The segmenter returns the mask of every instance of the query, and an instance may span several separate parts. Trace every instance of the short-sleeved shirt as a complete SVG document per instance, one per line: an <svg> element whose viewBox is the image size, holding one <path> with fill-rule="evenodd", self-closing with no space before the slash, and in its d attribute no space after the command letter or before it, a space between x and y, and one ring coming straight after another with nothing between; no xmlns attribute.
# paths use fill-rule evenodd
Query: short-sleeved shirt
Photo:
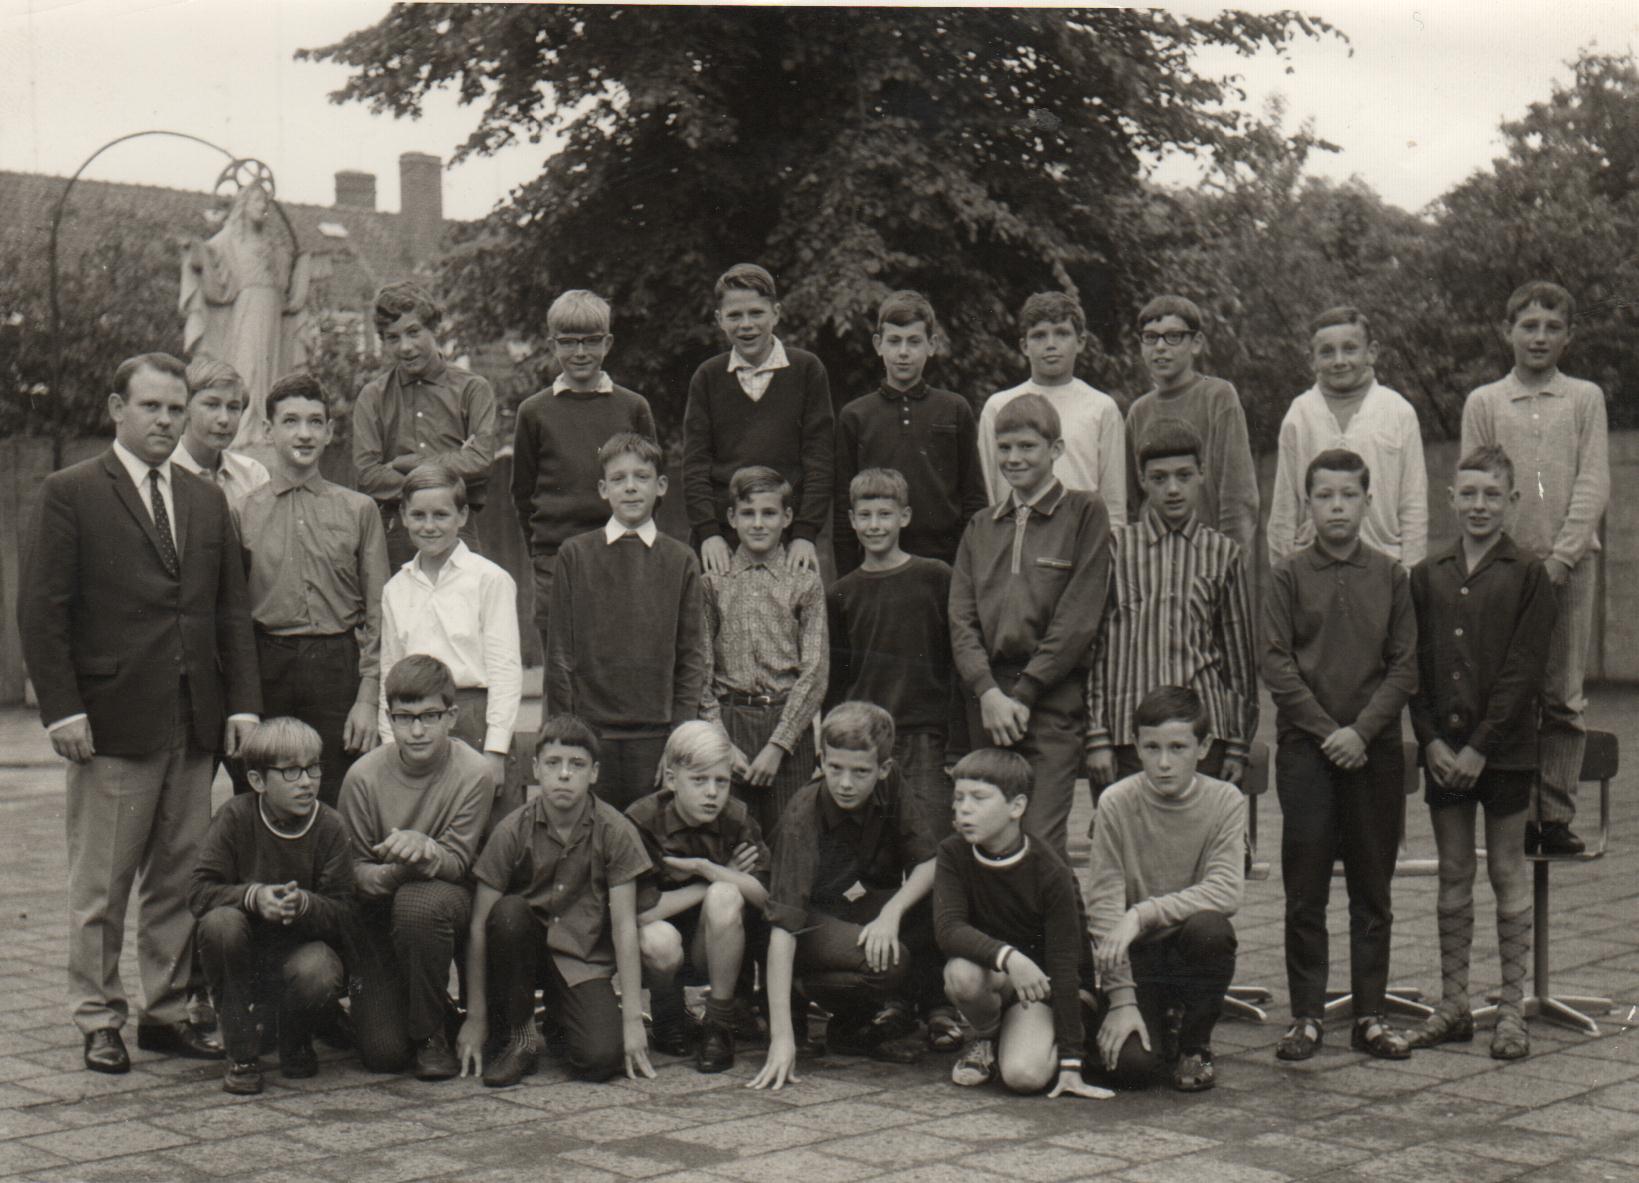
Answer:
<svg viewBox="0 0 1639 1183"><path fill-rule="evenodd" d="M935 843L919 825L911 810L900 810L896 782L891 774L858 809L846 811L837 805L825 786L823 776L816 776L798 791L787 806L775 834L768 917L771 922L793 933L806 926L810 912L836 912L863 891L897 890L910 870L935 856Z"/></svg>
<svg viewBox="0 0 1639 1183"><path fill-rule="evenodd" d="M539 798L508 815L493 832L472 871L479 882L502 893L523 896L546 931L548 947L565 982L571 986L615 974L615 962L609 914L609 890L639 878L651 865L636 827L610 804L589 795L566 843L560 840L548 817L545 798Z"/></svg>
<svg viewBox="0 0 1639 1183"><path fill-rule="evenodd" d="M759 826L743 801L732 797L714 819L703 825L692 825L680 813L673 790L663 790L636 801L626 810L626 818L636 826L652 866L639 888L639 911L652 906L658 893L683 886L694 877L667 867L663 861L666 856L703 859L727 867L742 844L751 843L758 851L758 863L751 873L767 886L772 857Z"/></svg>

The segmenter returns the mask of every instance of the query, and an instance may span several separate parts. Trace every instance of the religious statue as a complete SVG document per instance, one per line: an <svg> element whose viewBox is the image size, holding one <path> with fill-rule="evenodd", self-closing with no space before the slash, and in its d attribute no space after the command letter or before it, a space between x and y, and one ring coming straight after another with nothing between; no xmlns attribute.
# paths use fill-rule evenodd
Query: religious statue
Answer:
<svg viewBox="0 0 1639 1183"><path fill-rule="evenodd" d="M272 384L282 376L304 368L317 347L318 326L307 310L310 256L299 253L269 221L273 198L260 178L239 187L222 228L208 240L187 238L182 265L180 309L185 318L184 350L190 357L209 356L231 364L245 380L246 408L232 448L256 452L263 441L266 397Z"/></svg>

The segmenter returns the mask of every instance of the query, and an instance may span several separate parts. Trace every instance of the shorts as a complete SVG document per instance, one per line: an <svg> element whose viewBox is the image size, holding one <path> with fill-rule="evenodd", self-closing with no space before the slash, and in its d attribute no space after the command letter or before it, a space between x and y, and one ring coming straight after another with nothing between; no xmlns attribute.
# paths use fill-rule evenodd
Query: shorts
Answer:
<svg viewBox="0 0 1639 1183"><path fill-rule="evenodd" d="M1465 791L1455 791L1436 785L1430 773L1425 769L1425 798L1429 808L1436 809L1467 804L1480 804L1488 815L1497 817L1510 816L1527 808L1537 776L1536 770L1500 769L1486 768L1480 775L1472 788Z"/></svg>

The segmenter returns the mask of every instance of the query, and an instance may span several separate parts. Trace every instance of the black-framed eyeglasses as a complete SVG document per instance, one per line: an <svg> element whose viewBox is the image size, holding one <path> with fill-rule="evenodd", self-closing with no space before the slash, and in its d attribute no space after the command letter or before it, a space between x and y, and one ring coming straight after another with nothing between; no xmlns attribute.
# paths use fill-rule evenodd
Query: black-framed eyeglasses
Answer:
<svg viewBox="0 0 1639 1183"><path fill-rule="evenodd" d="M556 349L572 352L582 348L595 349L603 344L607 338L607 334L597 334L581 336L556 336L552 338L552 343Z"/></svg>
<svg viewBox="0 0 1639 1183"><path fill-rule="evenodd" d="M1176 347L1195 336L1195 332L1186 330L1171 330L1164 332L1143 331L1140 335L1141 343L1149 347L1164 342L1169 346Z"/></svg>
<svg viewBox="0 0 1639 1183"><path fill-rule="evenodd" d="M419 722L427 726L435 726L456 713L454 708L427 710L419 713L398 711L389 713L388 718L393 725L409 728Z"/></svg>
<svg viewBox="0 0 1639 1183"><path fill-rule="evenodd" d="M323 766L320 762L306 766L275 766L267 771L277 771L286 783L298 783L304 774L315 782L322 780Z"/></svg>

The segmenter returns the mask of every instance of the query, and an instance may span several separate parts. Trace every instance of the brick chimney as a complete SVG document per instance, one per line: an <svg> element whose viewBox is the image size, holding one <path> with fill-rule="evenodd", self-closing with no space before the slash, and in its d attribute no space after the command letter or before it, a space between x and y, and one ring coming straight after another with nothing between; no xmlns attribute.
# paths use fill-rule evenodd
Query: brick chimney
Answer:
<svg viewBox="0 0 1639 1183"><path fill-rule="evenodd" d="M353 170L342 170L335 173L335 207L373 211L376 207L376 178L373 173Z"/></svg>
<svg viewBox="0 0 1639 1183"><path fill-rule="evenodd" d="M439 254L444 232L442 205L442 165L439 157L428 153L408 152L400 155L401 211L406 233L405 238L412 264L419 265L432 261Z"/></svg>

